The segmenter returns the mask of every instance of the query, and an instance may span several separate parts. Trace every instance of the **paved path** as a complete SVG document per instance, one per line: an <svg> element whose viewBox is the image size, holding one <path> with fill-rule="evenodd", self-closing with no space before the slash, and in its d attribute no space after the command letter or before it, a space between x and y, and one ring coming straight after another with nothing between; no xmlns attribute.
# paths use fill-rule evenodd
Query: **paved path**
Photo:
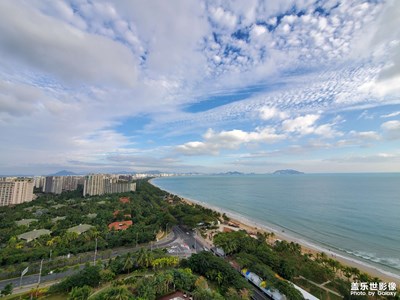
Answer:
<svg viewBox="0 0 400 300"><path fill-rule="evenodd" d="M342 298L344 297L340 294L330 289L325 287L324 284L327 284L328 282L323 283L323 284L319 284L312 281L302 276L297 277L303 279L316 286L324 290L334 294Z"/></svg>

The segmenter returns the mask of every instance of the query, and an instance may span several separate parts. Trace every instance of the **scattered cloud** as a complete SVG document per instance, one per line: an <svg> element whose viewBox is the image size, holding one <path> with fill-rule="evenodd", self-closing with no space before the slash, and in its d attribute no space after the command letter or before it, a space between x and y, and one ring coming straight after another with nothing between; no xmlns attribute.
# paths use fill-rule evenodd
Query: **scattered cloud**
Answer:
<svg viewBox="0 0 400 300"><path fill-rule="evenodd" d="M273 143L281 140L285 138L285 135L277 134L273 128L257 128L256 131L248 132L240 130L222 131L217 133L210 129L203 135L204 141L202 142L198 141L186 143L177 147L176 150L181 153L187 155L202 155L209 154L216 155L223 149L238 149L241 145L253 143Z"/></svg>
<svg viewBox="0 0 400 300"><path fill-rule="evenodd" d="M381 138L381 137L377 132L373 131L364 131L362 132L350 131L350 136L358 139L365 140L380 140Z"/></svg>
<svg viewBox="0 0 400 300"><path fill-rule="evenodd" d="M302 135L306 135L309 134L314 133L316 129L315 129L314 125L315 123L320 117L319 115L311 114L309 115L301 116L294 119L286 120L282 123L282 127L284 131L291 132L296 132Z"/></svg>
<svg viewBox="0 0 400 300"><path fill-rule="evenodd" d="M390 118L395 117L400 115L400 111L397 111L395 112L383 115L381 115L381 118Z"/></svg>
<svg viewBox="0 0 400 300"><path fill-rule="evenodd" d="M284 119L288 117L288 114L284 112L279 111L277 108L273 107L264 107L260 109L260 116L262 120L279 119Z"/></svg>
<svg viewBox="0 0 400 300"><path fill-rule="evenodd" d="M393 121L388 121L382 124L381 127L384 131L384 134L390 139L399 139L400 137L400 121L398 120L391 120Z"/></svg>

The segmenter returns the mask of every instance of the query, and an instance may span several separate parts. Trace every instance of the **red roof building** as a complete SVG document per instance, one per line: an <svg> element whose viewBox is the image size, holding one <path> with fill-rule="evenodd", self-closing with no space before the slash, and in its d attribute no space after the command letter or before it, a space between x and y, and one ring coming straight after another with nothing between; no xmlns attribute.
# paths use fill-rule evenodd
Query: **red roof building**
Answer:
<svg viewBox="0 0 400 300"><path fill-rule="evenodd" d="M111 229L118 230L125 230L133 225L133 223L130 219L129 221L124 221L114 222L108 225L109 230L113 230Z"/></svg>
<svg viewBox="0 0 400 300"><path fill-rule="evenodd" d="M130 199L127 197L120 197L119 200L120 202L125 204L130 202Z"/></svg>

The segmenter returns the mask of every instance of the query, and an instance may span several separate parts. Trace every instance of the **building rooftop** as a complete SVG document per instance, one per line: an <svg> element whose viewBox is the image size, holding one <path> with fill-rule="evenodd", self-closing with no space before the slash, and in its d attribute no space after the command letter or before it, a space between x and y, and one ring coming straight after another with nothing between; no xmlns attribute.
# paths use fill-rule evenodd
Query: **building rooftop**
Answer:
<svg viewBox="0 0 400 300"><path fill-rule="evenodd" d="M16 224L19 226L24 226L22 225L28 226L32 223L35 222L39 221L37 220L39 219L21 219L23 220L16 221Z"/></svg>
<svg viewBox="0 0 400 300"><path fill-rule="evenodd" d="M130 202L130 199L127 197L120 197L119 200L121 203L125 203L125 204Z"/></svg>
<svg viewBox="0 0 400 300"><path fill-rule="evenodd" d="M62 217L56 217L51 219L52 222L55 223L62 220L65 220L67 218L64 216L60 216Z"/></svg>
<svg viewBox="0 0 400 300"><path fill-rule="evenodd" d="M108 225L108 227L111 231L113 229L116 230L125 230L133 225L133 223L130 219L130 221L124 221L114 222Z"/></svg>
<svg viewBox="0 0 400 300"><path fill-rule="evenodd" d="M50 206L53 208L58 209L66 206L62 204L58 204L56 205Z"/></svg>
<svg viewBox="0 0 400 300"><path fill-rule="evenodd" d="M24 207L24 211L29 211L30 212L35 209L42 208L39 206L33 206L25 208Z"/></svg>
<svg viewBox="0 0 400 300"><path fill-rule="evenodd" d="M90 213L86 215L87 217L92 219L97 217L97 214L95 213Z"/></svg>
<svg viewBox="0 0 400 300"><path fill-rule="evenodd" d="M189 299L188 295L180 291L178 291L173 293L172 293L159 298L157 299L160 300L180 300Z"/></svg>
<svg viewBox="0 0 400 300"><path fill-rule="evenodd" d="M25 240L28 242L29 242L41 236L46 235L50 235L52 231L44 229L38 229L40 230L35 230L18 235L18 238L21 239Z"/></svg>
<svg viewBox="0 0 400 300"><path fill-rule="evenodd" d="M80 225L72 227L67 230L67 232L74 232L78 234L79 236L82 232L83 233L87 231L93 227L94 227L94 226L86 224L80 224Z"/></svg>

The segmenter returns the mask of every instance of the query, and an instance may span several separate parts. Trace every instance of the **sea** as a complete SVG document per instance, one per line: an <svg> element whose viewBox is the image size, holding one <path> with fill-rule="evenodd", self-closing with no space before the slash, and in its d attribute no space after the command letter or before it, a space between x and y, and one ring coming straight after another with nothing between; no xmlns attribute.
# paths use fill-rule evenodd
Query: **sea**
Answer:
<svg viewBox="0 0 400 300"><path fill-rule="evenodd" d="M226 213L230 216L288 237L321 251L326 251L333 256L341 256L379 270L388 275L400 278L400 173L379 173L377 174L315 174L293 175L253 175L177 176L152 179L152 183L164 190Z"/></svg>

